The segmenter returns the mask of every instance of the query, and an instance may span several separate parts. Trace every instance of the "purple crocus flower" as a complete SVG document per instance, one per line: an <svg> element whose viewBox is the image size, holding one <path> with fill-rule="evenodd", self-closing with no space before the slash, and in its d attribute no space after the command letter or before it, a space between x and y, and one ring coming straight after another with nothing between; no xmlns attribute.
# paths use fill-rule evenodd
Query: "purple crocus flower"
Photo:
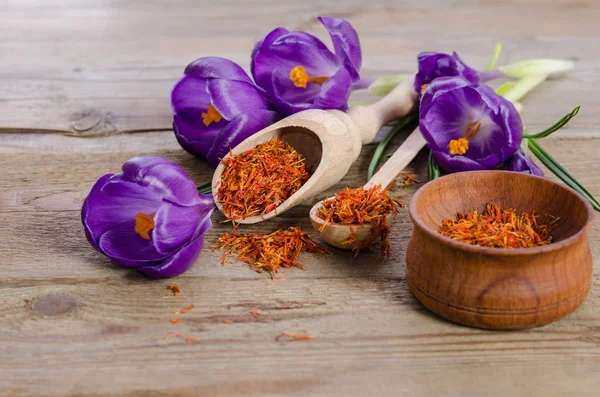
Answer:
<svg viewBox="0 0 600 397"><path fill-rule="evenodd" d="M173 127L177 139L183 148L192 154L202 158L209 157L212 166L218 165L218 158L210 153L225 153L247 137L270 124L277 118L277 114L269 109L269 104L244 70L234 62L218 57L207 57L196 60L187 66L183 76L172 90L171 100L174 117ZM240 116L245 114L249 115L236 121L236 126L227 129L228 125ZM232 130L236 131L234 136L230 136ZM224 148L224 144L230 145Z"/></svg>
<svg viewBox="0 0 600 397"><path fill-rule="evenodd" d="M454 172L492 169L508 160L519 148L523 134L522 122L519 114L512 103L497 94L488 86L471 84L461 77L442 77L434 80L427 86L421 98L419 126L436 163L447 172Z"/></svg>
<svg viewBox="0 0 600 397"><path fill-rule="evenodd" d="M507 170L512 171L526 173L539 176L544 176L543 172L533 161L530 156L525 153L522 149L519 149L511 158L508 163Z"/></svg>
<svg viewBox="0 0 600 397"><path fill-rule="evenodd" d="M92 246L116 263L124 267L133 268L151 278L167 278L180 275L191 267L201 252L204 232L212 226L210 217L215 208L211 194L198 194L195 184L178 165L159 157L138 157L128 161L123 165L121 173L104 175L94 185L82 208L82 220L88 240Z"/></svg>
<svg viewBox="0 0 600 397"><path fill-rule="evenodd" d="M415 77L414 86L416 92L421 94L427 85L437 78L444 77L460 76L472 84L479 84L480 80L479 73L465 64L455 51L450 55L442 53L430 52L424 52L418 55L418 71Z"/></svg>
<svg viewBox="0 0 600 397"><path fill-rule="evenodd" d="M288 115L307 109L333 109L346 110L352 84L358 81L362 58L358 35L350 23L342 19L333 17L318 17L328 31L332 40L335 53L331 52L324 43L314 36L300 31L290 32L283 28L277 28L256 44L252 53L251 69L256 84L264 89L268 98L280 113Z"/></svg>

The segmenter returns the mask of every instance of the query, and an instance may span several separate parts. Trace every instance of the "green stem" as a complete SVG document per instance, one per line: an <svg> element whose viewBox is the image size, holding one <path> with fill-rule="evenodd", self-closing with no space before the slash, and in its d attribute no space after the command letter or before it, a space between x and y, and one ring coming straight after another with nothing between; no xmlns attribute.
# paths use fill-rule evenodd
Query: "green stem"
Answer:
<svg viewBox="0 0 600 397"><path fill-rule="evenodd" d="M414 121L418 119L418 112L414 112L399 119L397 123L392 128L389 132L387 136L378 144L368 168L368 179L371 179L382 157L385 150L393 138L401 132L409 124Z"/></svg>
<svg viewBox="0 0 600 397"><path fill-rule="evenodd" d="M577 115L580 109L580 106L577 106L572 112L564 116L557 122L553 125L545 130L535 134L524 133L523 137L530 139L538 139L546 137L565 126L573 117Z"/></svg>
<svg viewBox="0 0 600 397"><path fill-rule="evenodd" d="M211 181L208 181L197 185L197 189L199 193L203 194L207 194L212 192L212 188Z"/></svg>
<svg viewBox="0 0 600 397"><path fill-rule="evenodd" d="M490 71L494 70L496 64L502 49L502 42L497 42L494 51L490 60L487 67L486 66L485 71Z"/></svg>
<svg viewBox="0 0 600 397"><path fill-rule="evenodd" d="M533 75L521 78L515 85L515 86L503 95L507 99L512 102L517 102L528 93L544 81L548 77L545 75Z"/></svg>
<svg viewBox="0 0 600 397"><path fill-rule="evenodd" d="M428 180L431 181L436 179L440 177L440 172L439 168L435 162L435 161L432 156L432 151L430 151L428 158Z"/></svg>

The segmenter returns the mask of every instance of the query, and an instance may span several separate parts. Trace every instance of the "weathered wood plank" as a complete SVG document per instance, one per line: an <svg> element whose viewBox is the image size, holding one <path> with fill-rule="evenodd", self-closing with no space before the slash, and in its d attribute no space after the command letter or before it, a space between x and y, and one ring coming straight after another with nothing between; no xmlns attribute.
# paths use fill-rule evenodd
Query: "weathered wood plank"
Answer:
<svg viewBox="0 0 600 397"><path fill-rule="evenodd" d="M230 0L210 3L182 0L162 4L142 1L66 1L8 0L0 10L2 61L0 65L0 222L0 394L14 396L305 396L396 396L401 395L462 396L595 396L600 386L600 269L600 225L594 225L590 234L595 262L593 288L582 308L555 324L523 332L492 332L460 327L435 317L420 306L409 293L404 279L405 251L412 228L406 209L393 223L392 257L382 260L376 250L356 257L337 249L329 257L301 256L308 270L284 269L287 280L270 281L236 261L223 268L209 247L228 227L217 214L214 228L207 232L202 256L191 270L175 280L151 281L113 265L89 246L82 232L78 211L87 193L100 174L118 171L123 161L138 155L159 155L177 162L198 182L209 180L213 169L181 150L170 132L169 91L187 63L198 56L224 55L246 67L253 42L275 26L306 30L328 41L315 16L331 14L349 18L360 33L364 52L363 76L413 71L416 53L424 50L457 51L470 65L483 67L496 40L505 44L501 62L548 56L577 59L577 68L567 79L548 82L525 100L524 120L532 131L546 126L580 103L583 110L564 130L541 143L594 194L600 197L600 158L597 110L600 106L598 52L600 3L590 0L461 1L424 0L419 2L314 0L299 2L262 0L246 3ZM296 224L309 231L309 201L272 221L242 228L261 232ZM366 166L375 146L369 144L344 180L321 196L327 196L347 185L358 186L366 181ZM313 335L314 341L275 342L275 336L283 331ZM192 303L196 306L175 325L169 323L174 311ZM409 168L424 180L426 158L422 153ZM199 339L193 344L164 337L172 332ZM176 298L165 287L176 282L184 292ZM408 201L417 186L412 186L403 200ZM252 309L262 312L258 319L251 316Z"/></svg>
<svg viewBox="0 0 600 397"><path fill-rule="evenodd" d="M170 128L169 92L188 62L200 56L217 55L229 58L248 68L249 54L254 43L271 29L280 25L309 31L328 41L324 31L315 18L320 14L342 15L350 19L361 35L364 52L363 76L374 76L415 71L415 55L424 50L457 51L473 66L484 67L495 41L502 40L506 49L499 62L508 62L535 57L577 58L577 68L566 81L550 83L535 94L536 112L525 113L529 123L544 126L580 103L583 110L577 121L582 126L593 126L594 109L600 107L600 95L586 88L598 82L595 47L600 31L596 16L600 11L600 4L590 0L575 3L566 1L550 6L545 2L517 2L480 4L474 1L446 5L436 1L402 4L392 1L381 1L366 7L363 3L309 2L296 3L266 1L245 6L236 3L202 4L183 2L161 7L143 2L88 5L84 2L38 7L34 2L22 4L16 1L0 12L0 23L3 27L0 46L7 55L0 66L0 79L3 89L0 95L0 127L60 130L69 134L85 136L143 129ZM560 37L555 27L560 25Z"/></svg>

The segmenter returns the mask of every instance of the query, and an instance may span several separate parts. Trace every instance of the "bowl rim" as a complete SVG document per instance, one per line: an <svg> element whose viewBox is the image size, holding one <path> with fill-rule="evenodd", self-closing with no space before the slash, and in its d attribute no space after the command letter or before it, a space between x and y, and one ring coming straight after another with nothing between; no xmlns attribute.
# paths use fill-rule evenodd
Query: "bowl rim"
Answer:
<svg viewBox="0 0 600 397"><path fill-rule="evenodd" d="M412 197L409 206L409 213L414 226L419 228L423 232L441 243L461 251L467 251L486 255L507 256L511 256L532 255L560 250L575 243L584 237L588 232L594 220L595 215L591 204L582 195L566 185L555 182L547 178L539 176L511 171L497 170L482 170L478 171L466 171L449 174L427 183L420 188ZM485 247L463 243L443 235L426 225L424 221L417 215L416 204L423 191L442 180L448 178L461 178L464 173L474 174L473 173L492 175L502 173L520 175L521 177L539 179L547 183L553 184L574 194L584 205L587 210L587 217L585 225L573 235L566 239L545 245L536 247L522 248L505 248Z"/></svg>

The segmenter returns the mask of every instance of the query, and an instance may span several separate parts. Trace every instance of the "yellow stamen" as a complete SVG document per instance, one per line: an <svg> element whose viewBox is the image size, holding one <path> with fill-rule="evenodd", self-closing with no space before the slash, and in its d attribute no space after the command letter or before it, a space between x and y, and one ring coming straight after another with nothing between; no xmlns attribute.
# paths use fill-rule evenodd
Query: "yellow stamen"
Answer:
<svg viewBox="0 0 600 397"><path fill-rule="evenodd" d="M469 147L469 143L467 139L465 138L460 138L457 140L452 140L450 141L448 146L450 154L457 155L462 155L466 153Z"/></svg>
<svg viewBox="0 0 600 397"><path fill-rule="evenodd" d="M215 108L212 104L209 104L207 110L207 111L202 113L202 119L205 126L209 126L212 122L218 123L222 120L222 116Z"/></svg>
<svg viewBox="0 0 600 397"><path fill-rule="evenodd" d="M144 213L141 212L136 215L135 220L135 226L134 231L138 234L143 238L147 240L150 240L149 232L154 229L154 222L152 217Z"/></svg>
<svg viewBox="0 0 600 397"><path fill-rule="evenodd" d="M308 76L304 67L299 65L295 67L290 71L290 79L296 87L302 88L306 88L308 82L312 82L316 84L321 85L327 81L329 77L325 76L317 77L312 77Z"/></svg>
<svg viewBox="0 0 600 397"><path fill-rule="evenodd" d="M421 87L420 92L421 96L423 94L425 90L428 85L429 84L423 84Z"/></svg>
<svg viewBox="0 0 600 397"><path fill-rule="evenodd" d="M466 128L466 132L464 137L468 139L474 137L480 131L481 127L481 122L479 121L475 121L467 123Z"/></svg>

